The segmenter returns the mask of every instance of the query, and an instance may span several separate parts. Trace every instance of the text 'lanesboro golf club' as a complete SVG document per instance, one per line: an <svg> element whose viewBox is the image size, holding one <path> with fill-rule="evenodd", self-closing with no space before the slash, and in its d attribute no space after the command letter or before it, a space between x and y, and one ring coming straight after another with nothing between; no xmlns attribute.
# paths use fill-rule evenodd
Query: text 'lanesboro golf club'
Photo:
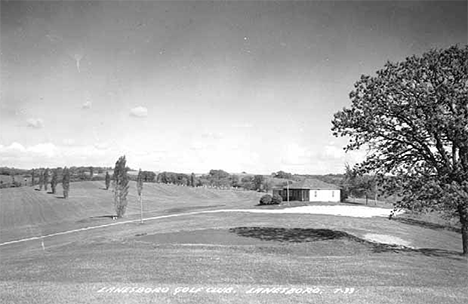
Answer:
<svg viewBox="0 0 468 304"><path fill-rule="evenodd" d="M210 293L215 294L236 294L239 290L233 287L178 287L173 288L165 287L120 287L112 286L110 287L102 287L96 292L101 293L117 294L115 293L129 294L133 293L138 294L147 294L162 293L166 294L169 293L173 295L182 294ZM245 290L240 291L247 294L282 294L286 295L299 294L322 294L324 290L317 287L249 287ZM353 288L336 288L331 292L335 294L341 293L350 294L354 293L355 289Z"/></svg>

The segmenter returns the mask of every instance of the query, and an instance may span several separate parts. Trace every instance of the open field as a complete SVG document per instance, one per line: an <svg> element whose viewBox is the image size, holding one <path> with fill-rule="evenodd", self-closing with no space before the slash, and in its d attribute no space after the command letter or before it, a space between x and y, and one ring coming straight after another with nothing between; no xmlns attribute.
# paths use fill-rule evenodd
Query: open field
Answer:
<svg viewBox="0 0 468 304"><path fill-rule="evenodd" d="M1 212L0 225L2 232L0 239L0 243L11 240L53 233L61 231L109 222L114 214L113 199L113 193L111 189L105 190L103 181L72 182L69 199L63 200L61 184L57 186L56 194L47 193L43 191L36 191L31 187L4 189L0 192L0 208ZM262 194L249 191L224 191L211 189L184 187L180 186L148 183L143 190L144 211L145 216L153 216L158 214L179 213L195 210L232 207L232 208L247 207L252 208ZM131 187L128 197L129 202L126 214L126 219L139 218L140 212L140 207L137 196L135 182L130 182Z"/></svg>
<svg viewBox="0 0 468 304"><path fill-rule="evenodd" d="M103 182L71 183L70 199L65 200L29 187L0 190L0 255L0 297L2 303L411 303L466 303L468 299L468 262L461 255L460 235L456 232L434 226L389 220L385 217L359 217L296 213L253 213L248 210L281 210L286 207L255 207L261 194L247 191L228 191L153 184L144 184L145 223L140 225L135 185L131 184L127 214L123 219L113 220L112 192L103 190ZM4 243L31 237L39 238L16 243ZM404 242L404 246L392 245L395 241ZM65 234L51 234L85 228Z"/></svg>

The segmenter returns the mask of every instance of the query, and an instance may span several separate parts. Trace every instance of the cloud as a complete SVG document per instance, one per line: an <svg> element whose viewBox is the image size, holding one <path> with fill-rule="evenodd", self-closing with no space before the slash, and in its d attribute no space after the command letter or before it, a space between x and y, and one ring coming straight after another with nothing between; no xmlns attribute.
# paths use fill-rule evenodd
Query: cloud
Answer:
<svg viewBox="0 0 468 304"><path fill-rule="evenodd" d="M143 117L147 117L148 113L148 111L146 107L139 106L130 110L130 116L142 118Z"/></svg>
<svg viewBox="0 0 468 304"><path fill-rule="evenodd" d="M206 132L202 134L201 133L201 137L205 139L209 139L218 140L222 139L225 136L222 133L218 132Z"/></svg>
<svg viewBox="0 0 468 304"><path fill-rule="evenodd" d="M301 146L296 143L291 143L286 146L285 151L283 151L284 155L283 153L282 163L286 165L302 165L309 164L312 162L314 154L311 150Z"/></svg>
<svg viewBox="0 0 468 304"><path fill-rule="evenodd" d="M26 151L26 149L22 144L15 142L14 142L8 146L6 146L0 145L0 153L11 155L15 155L15 153L21 153Z"/></svg>
<svg viewBox="0 0 468 304"><path fill-rule="evenodd" d="M27 120L27 126L33 128L38 129L43 128L44 124L43 120L39 118L31 118Z"/></svg>
<svg viewBox="0 0 468 304"><path fill-rule="evenodd" d="M27 148L27 152L29 152L36 155L41 156L49 157L50 158L55 156L59 154L59 150L54 144L50 143L42 143Z"/></svg>
<svg viewBox="0 0 468 304"><path fill-rule="evenodd" d="M251 123L245 122L243 123L236 123L232 124L232 127L235 128L252 128L253 126L253 124Z"/></svg>
<svg viewBox="0 0 468 304"><path fill-rule="evenodd" d="M112 165L108 163L108 159L116 159L121 153L110 148L96 147L92 145L76 145L70 146L60 145L56 145L50 142L46 142L28 146L23 145L20 143L14 142L8 146L0 145L0 163L5 164L6 166L31 168L41 166L45 167L68 166L77 166L93 164Z"/></svg>
<svg viewBox="0 0 468 304"><path fill-rule="evenodd" d="M281 163L278 165L281 170L289 171L297 173L312 173L316 174L339 173L343 172L345 164L348 163L351 165L361 162L365 159L366 151L364 150L345 152L342 145L338 143L331 142L322 146L308 146L293 142L284 147L281 156Z"/></svg>
<svg viewBox="0 0 468 304"><path fill-rule="evenodd" d="M71 146L75 145L75 141L74 139L66 138L67 139L63 139L62 142L65 146Z"/></svg>
<svg viewBox="0 0 468 304"><path fill-rule="evenodd" d="M7 97L2 97L0 103L0 117L3 121L20 117L25 117L23 116L27 114L27 103L25 100L16 98L12 98L9 96L5 96Z"/></svg>
<svg viewBox="0 0 468 304"><path fill-rule="evenodd" d="M110 144L106 142L98 142L94 144L94 147L99 150L105 150L109 148L110 146Z"/></svg>
<svg viewBox="0 0 468 304"><path fill-rule="evenodd" d="M51 143L42 143L35 145L26 147L19 143L15 142L7 146L0 145L0 158L20 157L22 155L26 155L42 157L46 157L50 158L56 156L59 152L57 147Z"/></svg>
<svg viewBox="0 0 468 304"><path fill-rule="evenodd" d="M204 143L201 141L197 140L193 140L192 143L189 148L192 150L202 150L206 147L206 143Z"/></svg>
<svg viewBox="0 0 468 304"><path fill-rule="evenodd" d="M83 102L82 109L90 109L92 106L92 102L90 101L88 101L84 103Z"/></svg>
<svg viewBox="0 0 468 304"><path fill-rule="evenodd" d="M343 159L345 156L345 152L343 149L343 148L335 146L336 145L326 145L321 156L325 159Z"/></svg>

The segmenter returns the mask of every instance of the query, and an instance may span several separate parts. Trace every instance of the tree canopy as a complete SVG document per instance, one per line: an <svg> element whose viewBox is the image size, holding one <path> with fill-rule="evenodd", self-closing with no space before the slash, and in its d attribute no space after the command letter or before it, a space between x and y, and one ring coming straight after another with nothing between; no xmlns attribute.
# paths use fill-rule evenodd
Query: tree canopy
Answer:
<svg viewBox="0 0 468 304"><path fill-rule="evenodd" d="M468 255L468 47L453 46L444 50L435 49L418 56L412 56L399 63L387 62L381 70L377 71L376 76L363 76L354 84L354 89L350 94L351 106L340 111L334 115L332 130L335 136L348 136L351 142L345 147L347 151L362 148L368 149L367 157L357 168L362 173L375 171L382 178L385 174L393 176L383 188L388 192L400 192L401 200L397 202L396 207L430 210L436 209L451 212L459 216L462 227L463 253Z"/></svg>

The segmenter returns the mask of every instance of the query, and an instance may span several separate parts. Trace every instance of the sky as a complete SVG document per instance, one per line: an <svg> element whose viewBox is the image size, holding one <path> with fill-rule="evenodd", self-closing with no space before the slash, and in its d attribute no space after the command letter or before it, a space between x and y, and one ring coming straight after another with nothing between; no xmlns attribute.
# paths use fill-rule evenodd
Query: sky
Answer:
<svg viewBox="0 0 468 304"><path fill-rule="evenodd" d="M346 163L353 164L362 160L366 151L344 152L347 138L334 138L331 131L333 114L350 105L349 93L362 74L372 75L388 61L401 61L414 54L420 55L430 49L468 44L467 1L160 1L7 1L1 0L0 55L0 166L23 168L78 166L113 166L120 155L126 155L128 167L142 170L204 173L212 169L222 169L231 173L242 172L264 174L279 171L308 174L342 173Z"/></svg>

